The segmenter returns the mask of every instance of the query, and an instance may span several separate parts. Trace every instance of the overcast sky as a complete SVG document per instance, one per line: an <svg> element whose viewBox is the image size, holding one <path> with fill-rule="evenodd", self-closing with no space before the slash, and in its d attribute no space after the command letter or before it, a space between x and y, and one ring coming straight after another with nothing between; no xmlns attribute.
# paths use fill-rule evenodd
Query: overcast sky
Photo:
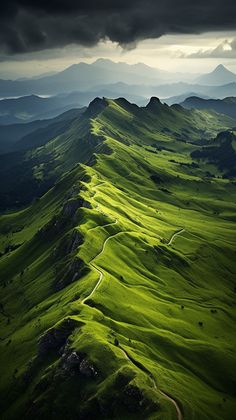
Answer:
<svg viewBox="0 0 236 420"><path fill-rule="evenodd" d="M236 2L229 0L198 0L197 2L189 0L115 0L49 0L10 0L1 6L0 15L0 77L11 78L35 75L48 72L61 70L70 65L82 61L89 63L100 57L109 58L115 61L124 61L130 63L143 62L151 66L172 71L199 73L210 71L219 63L226 65L231 70L236 72Z"/></svg>

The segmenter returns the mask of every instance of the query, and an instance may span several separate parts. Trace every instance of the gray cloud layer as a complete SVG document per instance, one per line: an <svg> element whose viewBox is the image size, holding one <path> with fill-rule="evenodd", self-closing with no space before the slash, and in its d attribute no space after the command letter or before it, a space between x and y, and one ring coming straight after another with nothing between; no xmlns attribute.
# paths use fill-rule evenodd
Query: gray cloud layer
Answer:
<svg viewBox="0 0 236 420"><path fill-rule="evenodd" d="M161 35L175 33L199 33L208 31L229 30L235 29L236 13L236 0L137 0L28 0L10 0L0 6L0 52L9 54L38 51L50 48L61 47L69 44L76 43L85 46L95 45L99 40L109 39L127 47L143 39L160 37Z"/></svg>
<svg viewBox="0 0 236 420"><path fill-rule="evenodd" d="M228 41L226 40L218 45L217 47L212 49L208 49L204 51L200 50L195 53L187 55L182 55L183 58L236 58L236 39L235 37L232 41Z"/></svg>

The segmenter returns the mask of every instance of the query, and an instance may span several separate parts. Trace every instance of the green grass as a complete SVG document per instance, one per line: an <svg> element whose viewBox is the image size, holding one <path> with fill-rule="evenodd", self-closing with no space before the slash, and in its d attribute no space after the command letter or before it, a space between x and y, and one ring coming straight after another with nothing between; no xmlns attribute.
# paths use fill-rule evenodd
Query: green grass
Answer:
<svg viewBox="0 0 236 420"><path fill-rule="evenodd" d="M218 168L210 165L217 177L209 179L205 174L208 167L202 162L194 169L174 162L191 163L190 153L197 148L196 144L182 142L175 136L188 127L190 139L196 142L200 140L203 128L209 136L230 125L229 121L210 113L161 109L159 114L134 107L124 101L110 101L108 106L90 122L74 123L70 131L34 152L39 154L57 148L59 168L63 175L58 184L32 205L23 210L3 215L0 220L1 246L23 244L18 248L0 258L2 284L1 301L3 308L0 325L2 374L1 379L2 411L4 419L29 418L72 418L84 415L88 418L141 419L177 419L175 406L159 390L169 395L178 403L185 419L197 419L232 420L236 405L234 393L236 383L235 360L235 282L235 186L230 180L222 179ZM66 346L85 356L99 372L94 379L79 374L71 376L61 368L61 352L51 351L42 359L38 358L38 338L55 325L60 331L61 322L68 316L79 323L70 336ZM91 146L87 130L92 130L93 136L104 139L103 145L96 150L93 166L79 165L71 169L77 160L76 150L80 150L77 132L83 134L83 144L89 144L86 155ZM66 287L59 291L55 291L55 278L58 267L68 264L80 257L87 268ZM83 198L88 205L82 206L55 232L48 229L41 235L37 232L51 220L54 214L59 221L64 207L70 196ZM55 257L55 250L73 235L74 230L79 230L84 242L71 252L64 251ZM142 397L131 397L127 391L131 385L140 390ZM27 383L22 377L32 359L32 373ZM185 230L168 246L169 238L181 229ZM99 279L99 271L104 275L95 292L91 295ZM150 178L154 173L162 180L159 184ZM163 133L163 127L168 127L173 132ZM169 150L156 150L153 145Z"/></svg>

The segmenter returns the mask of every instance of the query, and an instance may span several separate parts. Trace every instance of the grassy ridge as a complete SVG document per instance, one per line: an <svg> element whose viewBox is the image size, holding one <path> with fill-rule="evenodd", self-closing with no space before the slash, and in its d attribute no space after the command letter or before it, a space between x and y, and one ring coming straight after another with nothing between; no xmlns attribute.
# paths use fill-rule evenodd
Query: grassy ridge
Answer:
<svg viewBox="0 0 236 420"><path fill-rule="evenodd" d="M191 140L195 143L201 139L203 128L208 121L207 132L213 134L226 125L209 114L197 111L195 123L190 123L193 116L189 111L172 110L155 102L143 110L122 100L108 102L89 122L75 123L68 134L56 139L44 147L49 150L57 150L60 171L69 170L51 190L31 206L21 211L2 216L0 222L2 251L10 245L12 250L1 257L0 263L2 283L0 324L2 373L1 386L3 419L15 419L24 413L25 418L96 418L125 418L177 419L176 408L169 396L177 403L185 419L231 419L235 410L234 390L236 381L233 328L235 320L235 306L234 277L236 269L235 258L235 185L228 179L206 177L206 170L218 176L220 171L213 165L200 162L193 168L190 155L197 145L187 141L185 132L181 142L179 137L186 126ZM83 133L83 138L88 140L88 131L97 139L98 148L92 160L93 166L79 165L70 170L77 158L75 152L79 147L75 137L76 132ZM74 363L70 360L72 348L74 352ZM34 153L46 153L44 148Z"/></svg>

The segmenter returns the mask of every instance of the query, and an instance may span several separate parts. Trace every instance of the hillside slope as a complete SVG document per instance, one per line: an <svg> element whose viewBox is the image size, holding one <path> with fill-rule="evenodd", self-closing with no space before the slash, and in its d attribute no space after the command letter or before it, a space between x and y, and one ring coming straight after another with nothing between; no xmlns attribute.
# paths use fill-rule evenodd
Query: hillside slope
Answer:
<svg viewBox="0 0 236 420"><path fill-rule="evenodd" d="M52 188L24 209L2 215L0 219L1 314L0 335L2 373L0 386L2 419L8 419L141 419L197 419L232 420L236 405L234 393L236 383L234 326L235 322L235 181L222 178L222 171L213 163L197 162L189 155L197 149L201 150L202 136L207 140L236 122L213 113L185 110L179 106L167 107L153 97L146 108L139 108L121 98L116 100L96 99L78 121L74 121L66 132L25 156L34 173L39 173L40 168L35 166L35 157L43 159L46 171L50 154L50 170L56 178Z"/></svg>
<svg viewBox="0 0 236 420"><path fill-rule="evenodd" d="M65 122L70 122L84 112L85 108L80 109L72 109L61 114L54 118L50 119L40 120L36 120L29 123L25 123L5 125L0 125L0 154L6 153L14 150L15 151L21 149L33 148L44 144L51 138L55 137L57 133L62 133L65 129Z"/></svg>

